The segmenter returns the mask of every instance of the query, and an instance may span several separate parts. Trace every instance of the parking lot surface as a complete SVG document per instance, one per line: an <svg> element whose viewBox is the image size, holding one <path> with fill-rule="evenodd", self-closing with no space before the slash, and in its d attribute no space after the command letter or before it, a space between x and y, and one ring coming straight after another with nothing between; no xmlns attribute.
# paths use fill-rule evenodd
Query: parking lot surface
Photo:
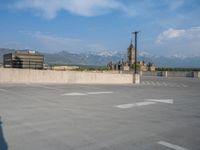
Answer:
<svg viewBox="0 0 200 150"><path fill-rule="evenodd" d="M140 85L98 85L42 84L0 84L0 150L174 150L200 150L200 80L191 78L174 78L142 77Z"/></svg>

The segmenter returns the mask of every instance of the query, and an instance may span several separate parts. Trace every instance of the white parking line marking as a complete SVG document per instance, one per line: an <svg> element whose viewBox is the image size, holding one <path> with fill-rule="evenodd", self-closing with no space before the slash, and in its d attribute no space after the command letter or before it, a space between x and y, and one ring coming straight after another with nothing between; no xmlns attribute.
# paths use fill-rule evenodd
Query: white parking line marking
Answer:
<svg viewBox="0 0 200 150"><path fill-rule="evenodd" d="M184 87L188 87L188 86L184 84L180 84Z"/></svg>
<svg viewBox="0 0 200 150"><path fill-rule="evenodd" d="M156 83L158 86L163 85L161 83L157 81Z"/></svg>
<svg viewBox="0 0 200 150"><path fill-rule="evenodd" d="M87 94L91 95L104 94L112 94L114 92L108 91L104 91L100 92L87 92Z"/></svg>
<svg viewBox="0 0 200 150"><path fill-rule="evenodd" d="M130 108L135 106L135 104L121 104L123 105L118 105L114 107L125 109L126 108Z"/></svg>
<svg viewBox="0 0 200 150"><path fill-rule="evenodd" d="M70 96L84 96L88 94L82 93L66 93L61 95Z"/></svg>
<svg viewBox="0 0 200 150"><path fill-rule="evenodd" d="M81 96L94 95L107 94L111 94L114 92L110 91L101 91L99 92L93 92L79 93L76 92L72 93L67 93L61 95L68 96Z"/></svg>
<svg viewBox="0 0 200 150"><path fill-rule="evenodd" d="M162 145L175 150L189 150L189 149L181 147L181 146L176 145L163 141L159 141L158 144Z"/></svg>
<svg viewBox="0 0 200 150"><path fill-rule="evenodd" d="M144 85L145 85L145 81L142 81L141 84Z"/></svg>
<svg viewBox="0 0 200 150"><path fill-rule="evenodd" d="M4 89L0 89L0 91L7 92L9 90Z"/></svg>
<svg viewBox="0 0 200 150"><path fill-rule="evenodd" d="M172 99L147 99L148 101L159 102L164 103L173 104L174 102L174 100Z"/></svg>
<svg viewBox="0 0 200 150"><path fill-rule="evenodd" d="M179 88L184 87L185 88L189 86L181 83L175 83L160 81L143 81L142 80L141 85L147 85L158 86L171 87L175 87Z"/></svg>
<svg viewBox="0 0 200 150"><path fill-rule="evenodd" d="M150 81L152 85L157 85L152 81Z"/></svg>
<svg viewBox="0 0 200 150"><path fill-rule="evenodd" d="M156 102L139 102L134 104L137 106L143 106L147 105L156 104Z"/></svg>
<svg viewBox="0 0 200 150"><path fill-rule="evenodd" d="M148 81L146 81L148 86L149 84L150 86L150 82Z"/></svg>
<svg viewBox="0 0 200 150"><path fill-rule="evenodd" d="M163 85L165 86L169 85L165 82L163 82Z"/></svg>
<svg viewBox="0 0 200 150"><path fill-rule="evenodd" d="M119 105L115 106L115 107L124 109L129 108L140 106L151 105L152 104L156 104L156 102L137 102L139 103L125 104Z"/></svg>

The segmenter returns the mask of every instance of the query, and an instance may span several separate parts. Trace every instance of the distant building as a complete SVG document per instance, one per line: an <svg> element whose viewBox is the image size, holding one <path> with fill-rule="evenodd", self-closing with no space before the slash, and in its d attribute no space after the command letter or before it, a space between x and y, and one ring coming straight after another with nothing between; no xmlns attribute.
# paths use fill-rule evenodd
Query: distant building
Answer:
<svg viewBox="0 0 200 150"><path fill-rule="evenodd" d="M140 71L148 71L148 67L147 64L144 63L144 61L140 61L139 65L140 63Z"/></svg>
<svg viewBox="0 0 200 150"><path fill-rule="evenodd" d="M44 55L39 54L34 51L17 51L13 53L6 54L3 56L4 62L4 68L16 68L33 69L43 69L44 59Z"/></svg>
<svg viewBox="0 0 200 150"><path fill-rule="evenodd" d="M79 69L79 66L52 66L51 69L54 70L60 71L73 70Z"/></svg>
<svg viewBox="0 0 200 150"><path fill-rule="evenodd" d="M136 53L135 47L133 46L132 41L131 41L130 45L127 50L128 61L128 65L131 66L136 63L135 57Z"/></svg>
<svg viewBox="0 0 200 150"><path fill-rule="evenodd" d="M117 62L119 63L113 64L111 61L107 66L112 70L118 70L129 71L132 66L132 65L136 63L135 57L136 53L135 47L133 45L132 40L128 48L127 49L127 58L128 60L124 62L122 58L122 61Z"/></svg>
<svg viewBox="0 0 200 150"><path fill-rule="evenodd" d="M156 71L156 67L155 66L151 66L150 69L150 71Z"/></svg>
<svg viewBox="0 0 200 150"><path fill-rule="evenodd" d="M139 66L140 64L140 71L155 71L156 69L156 67L151 63L149 62L147 65L144 61L140 61Z"/></svg>
<svg viewBox="0 0 200 150"><path fill-rule="evenodd" d="M144 61L136 62L136 59L136 51L134 46L133 45L132 40L128 48L127 49L127 59L128 59L127 61L123 61L123 59L117 63L110 62L107 66L112 70L117 70L128 71L132 71L134 66L132 66L136 63L137 63L137 66L139 66L140 71L155 71L156 69L156 67L151 63L149 62L147 65Z"/></svg>

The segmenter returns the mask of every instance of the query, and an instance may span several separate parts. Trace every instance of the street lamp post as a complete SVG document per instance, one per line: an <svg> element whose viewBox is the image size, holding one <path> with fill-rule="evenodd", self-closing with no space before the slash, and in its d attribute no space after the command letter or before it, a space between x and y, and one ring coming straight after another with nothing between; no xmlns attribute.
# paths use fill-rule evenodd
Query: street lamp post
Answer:
<svg viewBox="0 0 200 150"><path fill-rule="evenodd" d="M135 70L134 72L136 75L137 71L137 34L141 31L136 31L131 33L135 35Z"/></svg>

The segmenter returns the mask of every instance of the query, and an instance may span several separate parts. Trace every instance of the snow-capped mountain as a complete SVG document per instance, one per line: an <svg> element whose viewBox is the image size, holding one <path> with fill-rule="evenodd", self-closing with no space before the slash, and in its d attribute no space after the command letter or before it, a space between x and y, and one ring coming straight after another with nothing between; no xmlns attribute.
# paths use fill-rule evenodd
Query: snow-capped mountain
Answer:
<svg viewBox="0 0 200 150"><path fill-rule="evenodd" d="M104 66L111 62L116 63L122 60L122 58L125 62L127 60L127 56L126 51L112 51L104 50L102 51L94 52L78 53L80 54L71 53L64 51L59 52L55 53L43 53L45 57L45 63L51 64L55 64L80 65L91 65ZM143 51L139 51L138 58L138 60L143 60L147 63L150 62L154 64L158 67L187 67L200 68L200 56L188 57L183 57L178 55L168 56L159 56L151 54L148 53ZM16 50L12 49L6 49L0 48L0 61L2 64L3 60L3 54L13 52Z"/></svg>
<svg viewBox="0 0 200 150"><path fill-rule="evenodd" d="M122 51L110 50L100 50L102 51L92 52L87 52L84 54L91 55L95 55L103 57L108 57L119 56L123 56L126 54Z"/></svg>
<svg viewBox="0 0 200 150"><path fill-rule="evenodd" d="M102 50L104 51L100 51L95 54L99 56L109 57L113 56L119 53L117 52L119 51L110 51Z"/></svg>
<svg viewBox="0 0 200 150"><path fill-rule="evenodd" d="M140 51L139 53L139 57L150 57L153 56L149 53L144 51Z"/></svg>
<svg viewBox="0 0 200 150"><path fill-rule="evenodd" d="M167 55L169 56L164 56L152 55L148 53L144 52L142 52L139 56L139 60L144 60L146 62L150 62L157 66L158 67L178 67L182 68L180 67L191 68L189 67L194 68L200 68L200 56L198 56L188 57L175 54L171 56Z"/></svg>

